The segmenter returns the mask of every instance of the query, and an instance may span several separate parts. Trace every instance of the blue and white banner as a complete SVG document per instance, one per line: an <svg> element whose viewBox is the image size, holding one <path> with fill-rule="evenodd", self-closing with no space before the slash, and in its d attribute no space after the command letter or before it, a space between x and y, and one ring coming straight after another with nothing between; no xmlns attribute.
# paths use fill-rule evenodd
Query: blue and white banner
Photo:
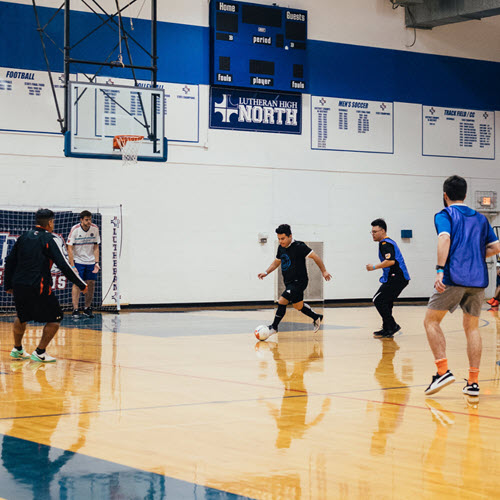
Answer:
<svg viewBox="0 0 500 500"><path fill-rule="evenodd" d="M437 107L437 106L423 106L422 107L422 156L438 156L495 160L495 113L491 111Z"/></svg>
<svg viewBox="0 0 500 500"><path fill-rule="evenodd" d="M302 106L302 96L298 95L270 92L262 92L239 90L225 88L211 87L210 104L210 128L279 133L301 134Z"/></svg>

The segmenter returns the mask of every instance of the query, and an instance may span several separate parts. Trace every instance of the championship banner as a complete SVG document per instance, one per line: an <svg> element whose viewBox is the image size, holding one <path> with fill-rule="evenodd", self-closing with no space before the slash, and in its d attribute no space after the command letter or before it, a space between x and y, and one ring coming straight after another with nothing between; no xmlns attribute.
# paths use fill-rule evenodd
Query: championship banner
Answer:
<svg viewBox="0 0 500 500"><path fill-rule="evenodd" d="M237 90L226 88L211 87L210 98L210 128L262 132L301 134L302 106L302 95L271 92Z"/></svg>
<svg viewBox="0 0 500 500"><path fill-rule="evenodd" d="M486 159L495 160L495 113L491 111L450 108L432 106L422 106L422 155L427 156L439 156L463 158Z"/></svg>
<svg viewBox="0 0 500 500"><path fill-rule="evenodd" d="M316 96L311 96L311 150L332 150L394 154L394 126L393 103L389 102L361 100Z"/></svg>
<svg viewBox="0 0 500 500"><path fill-rule="evenodd" d="M4 279L5 261L16 241L20 235L32 229L35 225L34 212L4 210L0 210L0 312L15 311L13 296L5 292L4 285ZM60 271L54 264L52 271L52 289L64 310L72 310L72 283ZM54 234L66 241L72 227L80 222L79 213L67 211L63 212L55 212L55 227ZM92 307L100 307L102 300L102 272L96 273L95 289ZM100 234L102 234L102 214L94 213L92 217L92 223L98 226Z"/></svg>

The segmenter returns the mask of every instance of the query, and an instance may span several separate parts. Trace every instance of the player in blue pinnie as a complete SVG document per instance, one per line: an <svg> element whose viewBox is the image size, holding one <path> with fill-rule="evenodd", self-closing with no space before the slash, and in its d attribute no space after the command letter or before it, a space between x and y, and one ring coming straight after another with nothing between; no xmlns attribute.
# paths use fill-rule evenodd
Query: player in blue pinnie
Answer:
<svg viewBox="0 0 500 500"><path fill-rule="evenodd" d="M308 285L308 277L306 265L306 258L311 258L317 265L326 281L330 281L332 277L327 271L321 258L303 242L294 240L292 234L290 226L282 223L276 230L279 245L276 258L264 273L259 273L258 278L263 279L279 267L281 268L285 285L285 289L278 301L278 306L273 323L269 325L270 335L277 333L280 322L285 315L287 305L291 302L294 308L312 319L314 332L318 331L324 316L315 312L304 300L304 292Z"/></svg>

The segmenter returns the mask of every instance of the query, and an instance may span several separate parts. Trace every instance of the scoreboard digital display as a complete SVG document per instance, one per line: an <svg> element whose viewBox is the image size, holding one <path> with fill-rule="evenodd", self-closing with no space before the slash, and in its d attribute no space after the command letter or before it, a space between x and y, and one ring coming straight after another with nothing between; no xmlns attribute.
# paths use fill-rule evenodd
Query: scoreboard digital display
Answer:
<svg viewBox="0 0 500 500"><path fill-rule="evenodd" d="M210 1L211 71L211 85L276 90L292 92L307 92L306 72L307 54L307 11L281 7L230 1Z"/></svg>

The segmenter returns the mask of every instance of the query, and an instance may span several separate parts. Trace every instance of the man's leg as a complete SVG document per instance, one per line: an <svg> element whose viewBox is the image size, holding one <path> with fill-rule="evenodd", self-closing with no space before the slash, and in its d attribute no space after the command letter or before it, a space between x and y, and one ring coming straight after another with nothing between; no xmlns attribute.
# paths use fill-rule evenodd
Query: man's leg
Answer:
<svg viewBox="0 0 500 500"><path fill-rule="evenodd" d="M44 352L50 342L56 334L59 328L60 324L56 322L51 322L53 323L48 323L44 326L41 340L40 341L37 349L43 350Z"/></svg>
<svg viewBox="0 0 500 500"><path fill-rule="evenodd" d="M426 315L424 321L424 326L426 331L428 342L435 359L435 363L437 367L437 375L434 376L432 382L425 391L425 395L430 395L435 393L456 380L453 375L448 369L448 365L446 355L446 340L440 325L441 322L448 311L446 310L439 310L427 309Z"/></svg>
<svg viewBox="0 0 500 500"><path fill-rule="evenodd" d="M440 325L442 320L448 311L444 310L444 311L429 309L427 309L426 315L424 321L424 326L426 331L428 343L436 361L437 360L446 358L446 340Z"/></svg>
<svg viewBox="0 0 500 500"><path fill-rule="evenodd" d="M289 302L285 297L281 296L278 301L278 305L274 320L272 324L270 327L271 332L274 333L278 331L279 324L280 322L283 318L286 312L286 308Z"/></svg>
<svg viewBox="0 0 500 500"><path fill-rule="evenodd" d="M87 280L87 284L88 288L87 294L85 296L85 308L87 308L91 307L92 302L94 293L95 285L95 280Z"/></svg>
<svg viewBox="0 0 500 500"><path fill-rule="evenodd" d="M392 316L392 304L393 304L391 291L389 283L383 283L378 290L374 296L372 300L378 312L382 319L383 323L382 327L384 331L389 331L395 327L395 322Z"/></svg>
<svg viewBox="0 0 500 500"><path fill-rule="evenodd" d="M72 290L72 296L73 310L78 310L80 296L81 290L75 285L73 285Z"/></svg>
<svg viewBox="0 0 500 500"><path fill-rule="evenodd" d="M468 385L478 384L479 369L482 351L482 341L479 329L479 317L473 316L464 312L463 321L463 325L467 340L467 351L469 362L469 370Z"/></svg>
<svg viewBox="0 0 500 500"><path fill-rule="evenodd" d="M13 325L13 329L14 345L17 348L22 348L22 341L26 328L27 323L26 322L22 323L19 319L20 318L16 317Z"/></svg>

